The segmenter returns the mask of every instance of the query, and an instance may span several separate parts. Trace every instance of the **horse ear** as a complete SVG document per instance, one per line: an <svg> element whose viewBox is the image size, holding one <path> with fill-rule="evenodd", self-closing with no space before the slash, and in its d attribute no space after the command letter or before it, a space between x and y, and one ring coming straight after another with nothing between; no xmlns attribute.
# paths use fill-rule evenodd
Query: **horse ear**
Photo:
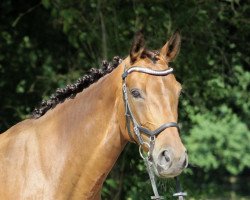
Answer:
<svg viewBox="0 0 250 200"><path fill-rule="evenodd" d="M137 32L136 34L130 50L130 58L131 64L135 62L141 55L144 50L145 46L145 42L143 34L141 32Z"/></svg>
<svg viewBox="0 0 250 200"><path fill-rule="evenodd" d="M171 37L166 44L162 47L161 52L161 53L169 62L174 60L178 54L180 49L181 41L181 36L179 32L180 31L176 31Z"/></svg>

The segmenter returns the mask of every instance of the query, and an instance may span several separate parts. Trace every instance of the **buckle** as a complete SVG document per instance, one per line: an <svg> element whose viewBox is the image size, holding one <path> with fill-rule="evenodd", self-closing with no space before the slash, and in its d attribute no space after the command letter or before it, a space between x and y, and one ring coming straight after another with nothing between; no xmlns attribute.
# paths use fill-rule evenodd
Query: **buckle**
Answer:
<svg viewBox="0 0 250 200"><path fill-rule="evenodd" d="M151 199L154 200L161 200L165 198L162 196L151 196Z"/></svg>

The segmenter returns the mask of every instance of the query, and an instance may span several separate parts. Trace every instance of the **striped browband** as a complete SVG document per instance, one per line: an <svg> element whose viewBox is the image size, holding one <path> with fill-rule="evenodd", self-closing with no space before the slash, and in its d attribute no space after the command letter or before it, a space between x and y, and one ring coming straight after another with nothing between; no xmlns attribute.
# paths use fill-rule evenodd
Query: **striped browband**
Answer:
<svg viewBox="0 0 250 200"><path fill-rule="evenodd" d="M124 72L122 75L122 79L125 79L128 75L129 74L133 72L139 72L148 74L158 76L164 76L169 74L173 72L173 68L169 68L165 70L155 70L147 68L140 67L136 66L134 66L125 71Z"/></svg>

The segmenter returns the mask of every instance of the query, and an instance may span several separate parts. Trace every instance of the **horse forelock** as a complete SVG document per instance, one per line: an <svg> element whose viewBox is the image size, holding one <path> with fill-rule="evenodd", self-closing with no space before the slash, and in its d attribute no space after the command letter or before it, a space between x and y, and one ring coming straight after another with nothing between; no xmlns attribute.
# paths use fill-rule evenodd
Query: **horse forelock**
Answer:
<svg viewBox="0 0 250 200"><path fill-rule="evenodd" d="M141 57L142 58L148 58L155 63L158 59L159 61L159 57L160 53L158 50L148 50L146 49L142 52Z"/></svg>

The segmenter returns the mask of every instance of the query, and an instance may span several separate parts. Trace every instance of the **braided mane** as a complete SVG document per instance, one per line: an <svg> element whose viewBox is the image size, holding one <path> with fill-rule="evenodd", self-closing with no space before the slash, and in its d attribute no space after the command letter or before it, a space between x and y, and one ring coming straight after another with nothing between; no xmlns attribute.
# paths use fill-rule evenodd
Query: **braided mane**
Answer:
<svg viewBox="0 0 250 200"><path fill-rule="evenodd" d="M33 112L32 113L31 117L36 119L39 118L45 114L48 110L52 109L57 105L64 102L66 99L73 98L77 95L76 94L82 91L93 83L97 81L102 77L111 72L123 61L120 57L116 56L117 57L114 57L112 62L103 61L100 69L94 68L90 69L89 72L82 77L78 79L75 83L67 85L65 88L58 88L55 93L56 94L52 94L48 100L44 100L41 102L39 107L35 108Z"/></svg>

